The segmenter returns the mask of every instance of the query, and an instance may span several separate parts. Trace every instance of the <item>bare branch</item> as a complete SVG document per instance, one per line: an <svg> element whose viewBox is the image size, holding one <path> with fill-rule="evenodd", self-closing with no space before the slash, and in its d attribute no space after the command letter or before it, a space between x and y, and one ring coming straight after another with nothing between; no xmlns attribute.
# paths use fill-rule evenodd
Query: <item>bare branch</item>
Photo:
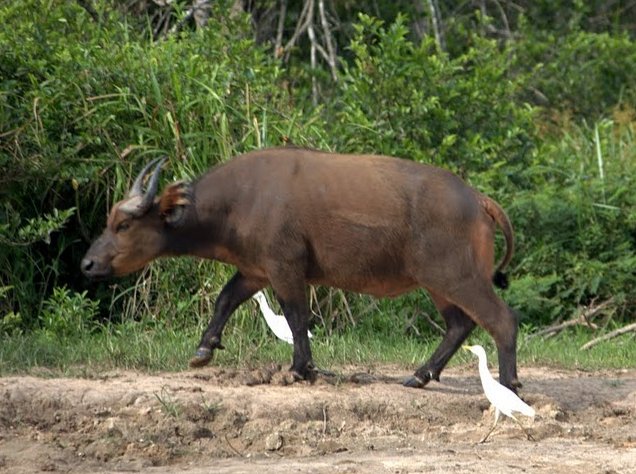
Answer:
<svg viewBox="0 0 636 474"><path fill-rule="evenodd" d="M287 0L281 0L280 4L280 8L277 28L277 32L276 36L274 53L276 58L279 58L283 53L282 45L284 29L285 18L287 9Z"/></svg>
<svg viewBox="0 0 636 474"><path fill-rule="evenodd" d="M621 335L630 332L636 332L636 322L628 325L596 338L592 340L581 346L580 350L585 350L589 349L595 345L599 343Z"/></svg>
<svg viewBox="0 0 636 474"><path fill-rule="evenodd" d="M406 323L404 327L404 332L407 333L411 331L417 336L421 336L420 332L415 324L418 319L420 315L426 320L430 327L434 329L438 333L443 336L446 331L438 324L433 320L427 312L420 312L419 308L416 308L412 316L408 318Z"/></svg>
<svg viewBox="0 0 636 474"><path fill-rule="evenodd" d="M613 298L611 298L596 306L591 306L585 309L581 314L576 317L561 323L553 325L538 331L532 334L531 337L541 336L550 337L567 328L578 325L584 325L596 330L598 326L590 321L592 317L596 316L614 302Z"/></svg>
<svg viewBox="0 0 636 474"><path fill-rule="evenodd" d="M336 53L333 44L331 32L326 16L325 11L324 0L319 0L318 2L320 17L328 53L329 54L325 58L330 67L332 75L333 80L337 82Z"/></svg>
<svg viewBox="0 0 636 474"><path fill-rule="evenodd" d="M436 330L439 334L443 335L447 332L442 327L433 320L427 312L423 312L422 314L424 318L432 328Z"/></svg>
<svg viewBox="0 0 636 474"><path fill-rule="evenodd" d="M441 16L439 13L439 7L437 4L437 0L427 0L428 5L431 17L432 25L437 45L440 51L445 51L445 44L443 36L441 29Z"/></svg>
<svg viewBox="0 0 636 474"><path fill-rule="evenodd" d="M286 59L288 59L290 50L295 44L299 37L306 31L311 20L310 14L311 16L313 13L313 0L307 0L304 4L294 33L290 39L284 47L284 51L287 53Z"/></svg>
<svg viewBox="0 0 636 474"><path fill-rule="evenodd" d="M195 0L195 1L189 12L191 11L195 22L195 24L198 28L202 28L207 24L211 11L211 7L210 0Z"/></svg>
<svg viewBox="0 0 636 474"><path fill-rule="evenodd" d="M312 71L316 69L317 63L316 52L317 48L317 44L313 21L314 11L314 0L310 0L307 2L309 6L308 8L307 31L310 42L310 64ZM315 107L318 102L318 94L317 81L314 73L312 76L312 103Z"/></svg>
<svg viewBox="0 0 636 474"><path fill-rule="evenodd" d="M508 39L512 37L512 36L508 20L505 12L498 0L493 0L498 9L504 26L505 36Z"/></svg>
<svg viewBox="0 0 636 474"><path fill-rule="evenodd" d="M201 28L206 25L210 15L211 9L210 0L195 0L192 5L187 11L183 19L173 26L170 30L170 34L174 34L180 32L186 24L193 20L197 28Z"/></svg>

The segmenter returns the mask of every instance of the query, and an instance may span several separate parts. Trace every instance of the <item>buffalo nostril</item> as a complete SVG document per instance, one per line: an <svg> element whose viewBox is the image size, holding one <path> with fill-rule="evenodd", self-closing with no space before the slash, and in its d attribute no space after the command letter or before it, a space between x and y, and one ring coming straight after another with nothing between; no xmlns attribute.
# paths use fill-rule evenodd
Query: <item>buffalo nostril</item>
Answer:
<svg viewBox="0 0 636 474"><path fill-rule="evenodd" d="M93 267L94 263L91 259L86 259L86 258L82 260L81 264L81 268L83 272L88 272Z"/></svg>

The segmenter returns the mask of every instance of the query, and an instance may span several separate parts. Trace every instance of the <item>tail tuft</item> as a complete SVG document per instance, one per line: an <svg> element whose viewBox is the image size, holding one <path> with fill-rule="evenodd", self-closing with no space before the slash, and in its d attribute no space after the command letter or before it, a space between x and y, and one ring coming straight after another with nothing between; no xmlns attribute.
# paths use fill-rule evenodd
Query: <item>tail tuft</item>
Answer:
<svg viewBox="0 0 636 474"><path fill-rule="evenodd" d="M506 274L500 271L496 271L494 275L492 280L495 286L499 288L504 289L508 288L509 284L508 279Z"/></svg>

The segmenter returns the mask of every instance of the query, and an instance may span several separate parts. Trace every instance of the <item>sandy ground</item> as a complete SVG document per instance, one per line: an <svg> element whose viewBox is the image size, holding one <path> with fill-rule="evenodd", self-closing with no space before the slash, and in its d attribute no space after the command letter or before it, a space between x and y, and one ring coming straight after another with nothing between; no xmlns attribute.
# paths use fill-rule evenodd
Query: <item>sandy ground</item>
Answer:
<svg viewBox="0 0 636 474"><path fill-rule="evenodd" d="M21 473L41 472L256 473L407 473L430 472L474 473L636 473L636 370L583 372L521 367L522 397L538 411L534 420L520 417L536 441L529 441L513 420L502 421L486 444L477 443L490 427L494 416L482 392L475 365L445 370L441 383L433 383L423 390L403 388L398 382L410 373L394 367L339 367L340 378L288 385L286 374L277 367L237 370L214 367L178 373L151 375L128 372L109 373L94 379L21 376L0 378L0 472Z"/></svg>

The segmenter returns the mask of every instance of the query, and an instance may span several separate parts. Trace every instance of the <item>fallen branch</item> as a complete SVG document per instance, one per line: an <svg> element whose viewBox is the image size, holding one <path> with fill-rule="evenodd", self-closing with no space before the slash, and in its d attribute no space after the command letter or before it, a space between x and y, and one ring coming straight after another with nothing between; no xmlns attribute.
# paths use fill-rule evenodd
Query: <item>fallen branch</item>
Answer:
<svg viewBox="0 0 636 474"><path fill-rule="evenodd" d="M599 343L621 335L630 332L636 332L636 322L610 332L602 336L596 338L592 340L581 346L580 350L586 350L590 348Z"/></svg>
<svg viewBox="0 0 636 474"><path fill-rule="evenodd" d="M244 453L241 452L235 448L229 440L226 433L225 433L224 438L228 446L230 447L233 452L239 456L244 457Z"/></svg>
<svg viewBox="0 0 636 474"><path fill-rule="evenodd" d="M432 328L436 330L437 332L443 336L446 332L447 331L443 328L433 320L427 312L423 312L422 315L424 318Z"/></svg>
<svg viewBox="0 0 636 474"><path fill-rule="evenodd" d="M597 325L591 322L591 318L599 314L604 309L614 302L613 298L611 298L598 305L587 307L579 316L558 324L556 324L540 330L532 334L531 337L541 336L548 337L554 336L556 334L566 328L578 325L582 325L587 326L593 329L598 329Z"/></svg>
<svg viewBox="0 0 636 474"><path fill-rule="evenodd" d="M405 334L410 331L414 332L417 337L421 336L420 332L415 325L415 323L420 316L420 315L424 318L431 328L443 336L446 331L432 319L428 313L424 312L420 312L418 308L416 310L411 318L407 320L404 329Z"/></svg>

